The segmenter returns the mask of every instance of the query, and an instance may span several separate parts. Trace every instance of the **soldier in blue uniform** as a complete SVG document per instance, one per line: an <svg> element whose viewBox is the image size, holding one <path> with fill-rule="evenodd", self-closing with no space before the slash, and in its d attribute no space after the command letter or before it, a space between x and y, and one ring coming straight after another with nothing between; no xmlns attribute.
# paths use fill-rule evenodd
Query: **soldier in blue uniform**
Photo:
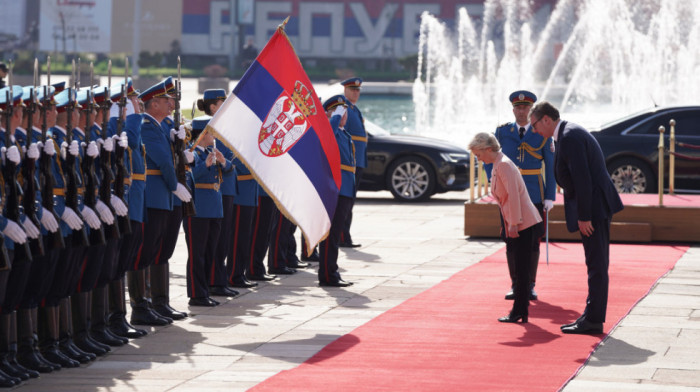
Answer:
<svg viewBox="0 0 700 392"><path fill-rule="evenodd" d="M271 221L275 207L274 202L261 185L258 182L258 198L254 221L251 248L251 256L248 263L247 279L255 281L270 281L275 279L276 275L267 273L263 260L264 260L269 246L269 237ZM286 268L284 270L280 269L277 273L284 274L292 274L297 271Z"/></svg>
<svg viewBox="0 0 700 392"><path fill-rule="evenodd" d="M341 187L335 212L331 224L330 232L325 240L319 245L319 264L318 277L320 286L345 287L353 284L342 279L338 270L337 260L341 234L348 214L352 207L352 201L356 191L355 172L355 150L350 136L344 129L348 116L348 106L345 97L337 95L328 99L323 105L335 135L339 150L341 163Z"/></svg>
<svg viewBox="0 0 700 392"><path fill-rule="evenodd" d="M136 273L138 287L134 290L131 324L160 325L172 323L172 318L166 317L152 309L145 293L146 283L146 269L150 267L157 257L164 234L167 230L168 219L173 207L173 195L186 202L191 201L191 195L184 185L177 181L170 142L175 137L185 138L184 130L164 130L160 124L171 111L167 87L167 83L163 81L142 92L139 97L145 103L145 112L141 127L141 135L146 151L146 220L144 228L144 238L141 257L137 259L133 268ZM130 296L132 291L130 286Z"/></svg>
<svg viewBox="0 0 700 392"><path fill-rule="evenodd" d="M231 161L225 159L222 153L214 149L214 136L208 132L202 136L199 144L195 148L195 163L193 171L196 216L186 218L184 223L188 250L187 276L187 292L190 306L217 306L219 302L209 297L209 281L208 276L211 272L211 268L218 243L223 217L223 205L220 187L223 180L223 171L230 171L232 166ZM212 117L205 114L192 120L192 139L196 141Z"/></svg>
<svg viewBox="0 0 700 392"><path fill-rule="evenodd" d="M257 208L258 196L258 185L250 171L237 156L232 163L237 169L237 183L238 193L234 199L234 207L232 219L234 223L231 240L231 247L227 257L226 265L229 285L238 288L253 288L259 283L247 280L248 263L252 257L253 239L252 234L254 230L253 225Z"/></svg>
<svg viewBox="0 0 700 392"><path fill-rule="evenodd" d="M496 129L495 134L502 148L503 153L519 167L528 191L531 200L545 220L545 212L551 209L555 198L556 186L554 175L554 146L550 137L546 139L533 131L528 119L528 112L537 98L532 92L520 90L512 93L508 98L512 104L515 122L503 124ZM530 266L530 300L537 300L537 294L534 290L540 252L540 240L534 242L533 254ZM513 251L507 250L507 260L511 281L515 282L515 256ZM514 294L512 288L506 295L506 299L514 299ZM484 165L489 180L491 172L491 165Z"/></svg>
<svg viewBox="0 0 700 392"><path fill-rule="evenodd" d="M355 194L359 187L363 172L367 165L367 148L368 136L364 126L364 120L360 111L356 104L359 99L361 90L362 79L358 77L354 77L345 80L340 83L344 86L344 96L347 107L347 121L344 128L351 137L355 150L356 169L355 170ZM350 232L352 220L352 205L342 232L339 246L353 248L361 246L361 244L353 243ZM356 195L353 195L353 206Z"/></svg>
<svg viewBox="0 0 700 392"><path fill-rule="evenodd" d="M222 196L223 218L215 253L208 272L209 291L211 295L222 296L233 296L239 293L227 287L229 283L226 268L226 257L231 251L233 244L232 237L235 223L234 218L234 200L237 194L236 166L231 165L229 170L222 170L223 176L220 191ZM197 107L207 115L212 116L216 113L226 99L226 92L222 89L209 89L204 91L203 98L197 101ZM232 162L234 158L233 151L227 147L221 139L216 139L215 144L216 149L221 152L226 160Z"/></svg>

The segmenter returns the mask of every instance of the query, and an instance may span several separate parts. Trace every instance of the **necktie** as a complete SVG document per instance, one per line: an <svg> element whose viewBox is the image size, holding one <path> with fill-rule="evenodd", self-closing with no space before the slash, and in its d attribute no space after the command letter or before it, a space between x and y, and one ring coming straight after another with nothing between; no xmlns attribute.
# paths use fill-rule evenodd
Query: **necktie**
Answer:
<svg viewBox="0 0 700 392"><path fill-rule="evenodd" d="M521 140L524 137L525 129L524 127L520 127L519 130L519 134Z"/></svg>

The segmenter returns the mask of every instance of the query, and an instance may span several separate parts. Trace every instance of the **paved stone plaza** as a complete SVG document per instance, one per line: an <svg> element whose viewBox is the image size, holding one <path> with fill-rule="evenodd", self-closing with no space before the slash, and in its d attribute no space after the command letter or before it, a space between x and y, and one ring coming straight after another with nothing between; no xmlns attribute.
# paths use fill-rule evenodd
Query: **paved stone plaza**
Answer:
<svg viewBox="0 0 700 392"><path fill-rule="evenodd" d="M439 195L426 204L396 204L387 192L361 192L354 211L353 236L362 248L341 250L339 264L344 278L356 284L346 289L317 287L315 263L307 270L266 283L253 290L241 290L241 296L228 299L216 297L224 303L216 308L188 308L185 287L186 244L182 233L171 265L172 305L179 310L188 310L191 317L166 327L151 328L148 337L135 340L90 364L77 369L65 369L24 383L18 391L149 391L244 391L280 371L297 366L329 343L405 300L429 288L501 248L503 243L496 240L470 240L463 237L463 202L468 196L467 192ZM587 366L567 385L564 391L698 391L700 385L700 246L695 245L615 329L594 354ZM505 302L494 318L507 311L510 305ZM539 273L549 273L546 266Z"/></svg>

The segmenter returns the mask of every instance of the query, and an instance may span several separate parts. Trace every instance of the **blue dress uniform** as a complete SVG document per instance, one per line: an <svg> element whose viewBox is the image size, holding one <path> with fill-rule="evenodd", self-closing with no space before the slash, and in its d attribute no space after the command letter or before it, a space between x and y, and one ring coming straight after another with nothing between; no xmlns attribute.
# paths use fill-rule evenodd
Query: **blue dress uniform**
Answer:
<svg viewBox="0 0 700 392"><path fill-rule="evenodd" d="M252 252L253 238L252 240L253 226L258 198L258 185L250 171L239 158L235 158L232 163L236 167L237 175L236 176L238 193L234 199L234 215L232 219L234 223L230 250L227 256L227 260L226 265L229 285L234 287L247 288L256 286L257 283L248 281L246 277L246 272L248 263L252 256Z"/></svg>
<svg viewBox="0 0 700 392"><path fill-rule="evenodd" d="M134 266L138 264L140 260L136 260L143 243L143 230L145 218L145 149L142 143L140 127L144 116L138 113L126 113L125 118L119 123L121 116L117 104L122 98L123 93L127 98L137 95L130 78L126 82L122 81L110 87L112 104L108 126L110 134L118 135L123 132L127 135L128 145L124 152L123 163L126 174L123 180L124 194L124 201L128 208L128 216L131 233L123 235L119 253L119 258L115 272L109 284L110 313L109 318L109 329L118 336L130 338L136 338L146 335L146 331L132 326L126 319L125 286L125 275L128 275L130 292L135 292L134 298L138 298L139 287L138 272L134 272ZM114 164L115 176L118 168L115 155ZM118 148L115 142L115 154ZM152 315L154 319L158 316Z"/></svg>
<svg viewBox="0 0 700 392"><path fill-rule="evenodd" d="M345 103L347 106L347 121L344 127L347 133L351 136L355 151L356 168L355 173L355 190L359 189L359 186L363 172L367 164L367 149L368 135L365 129L364 122L361 112L357 106L345 98ZM361 245L353 243L350 231L352 220L352 205L346 220L345 225L341 235L340 244L341 247L357 247ZM342 81L341 84L347 89L361 89L362 78L354 77ZM353 206L355 198L357 195L353 195Z"/></svg>
<svg viewBox="0 0 700 392"><path fill-rule="evenodd" d="M502 152L518 166L523 177L530 198L544 219L543 200L555 200L556 186L554 176L554 146L550 137L546 139L533 131L530 124L520 127L517 123L513 122L496 127L495 135L501 146ZM534 289L539 258L540 239L533 243L532 257L530 265L531 299L537 299ZM513 106L524 105L532 105L537 99L535 95L528 91L523 90L513 92L509 98ZM515 282L515 255L514 250L506 251L511 281ZM485 165L486 176L490 179L492 165ZM510 292L507 297L512 297Z"/></svg>
<svg viewBox="0 0 700 392"><path fill-rule="evenodd" d="M339 150L341 163L341 186L337 206L331 223L331 227L327 238L320 243L319 250L319 268L318 272L319 284L323 286L345 287L353 284L342 279L338 270L337 258L341 234L348 214L352 207L352 201L356 191L355 172L355 151L349 134L339 126L342 116L336 115L331 117L330 122L335 135ZM332 110L341 105L345 105L347 100L342 96L334 96L323 103L326 111Z"/></svg>
<svg viewBox="0 0 700 392"><path fill-rule="evenodd" d="M223 216L223 203L220 187L223 180L223 170L231 170L231 162L227 161L223 166L217 162L207 167L206 160L213 151L211 146L206 147L198 146L195 149L195 164L193 170L195 208L197 212L195 217L187 217L184 222L188 251L187 274L187 294L190 299L189 304L193 306L215 306L219 303L209 297L209 281L208 276L211 272ZM210 116L201 116L192 120L192 135L193 141L197 138L211 118Z"/></svg>

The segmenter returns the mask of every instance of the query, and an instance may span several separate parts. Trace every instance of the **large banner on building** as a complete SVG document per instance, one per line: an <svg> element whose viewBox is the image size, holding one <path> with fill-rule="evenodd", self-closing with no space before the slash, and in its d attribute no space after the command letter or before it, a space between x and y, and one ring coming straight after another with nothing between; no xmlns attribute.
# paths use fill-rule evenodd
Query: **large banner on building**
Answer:
<svg viewBox="0 0 700 392"><path fill-rule="evenodd" d="M276 28L287 16L291 17L286 29L299 57L338 58L394 58L417 54L418 49L418 37L420 25L420 15L426 10L444 20L453 20L459 8L466 6L471 15L479 15L483 9L483 0L344 0L331 2L319 0L257 0L253 2L252 15L249 10L243 15L237 16L231 12L231 0L183 0L182 39L183 53L214 55L226 55L231 45L238 45L232 38L237 26L231 23L240 22L244 37L253 37L256 47L261 48L274 32ZM248 41L241 39L241 43Z"/></svg>
<svg viewBox="0 0 700 392"><path fill-rule="evenodd" d="M99 53L108 53L112 50L110 44L111 28L112 0L41 0L40 7L40 15L39 50L46 51L88 52Z"/></svg>

